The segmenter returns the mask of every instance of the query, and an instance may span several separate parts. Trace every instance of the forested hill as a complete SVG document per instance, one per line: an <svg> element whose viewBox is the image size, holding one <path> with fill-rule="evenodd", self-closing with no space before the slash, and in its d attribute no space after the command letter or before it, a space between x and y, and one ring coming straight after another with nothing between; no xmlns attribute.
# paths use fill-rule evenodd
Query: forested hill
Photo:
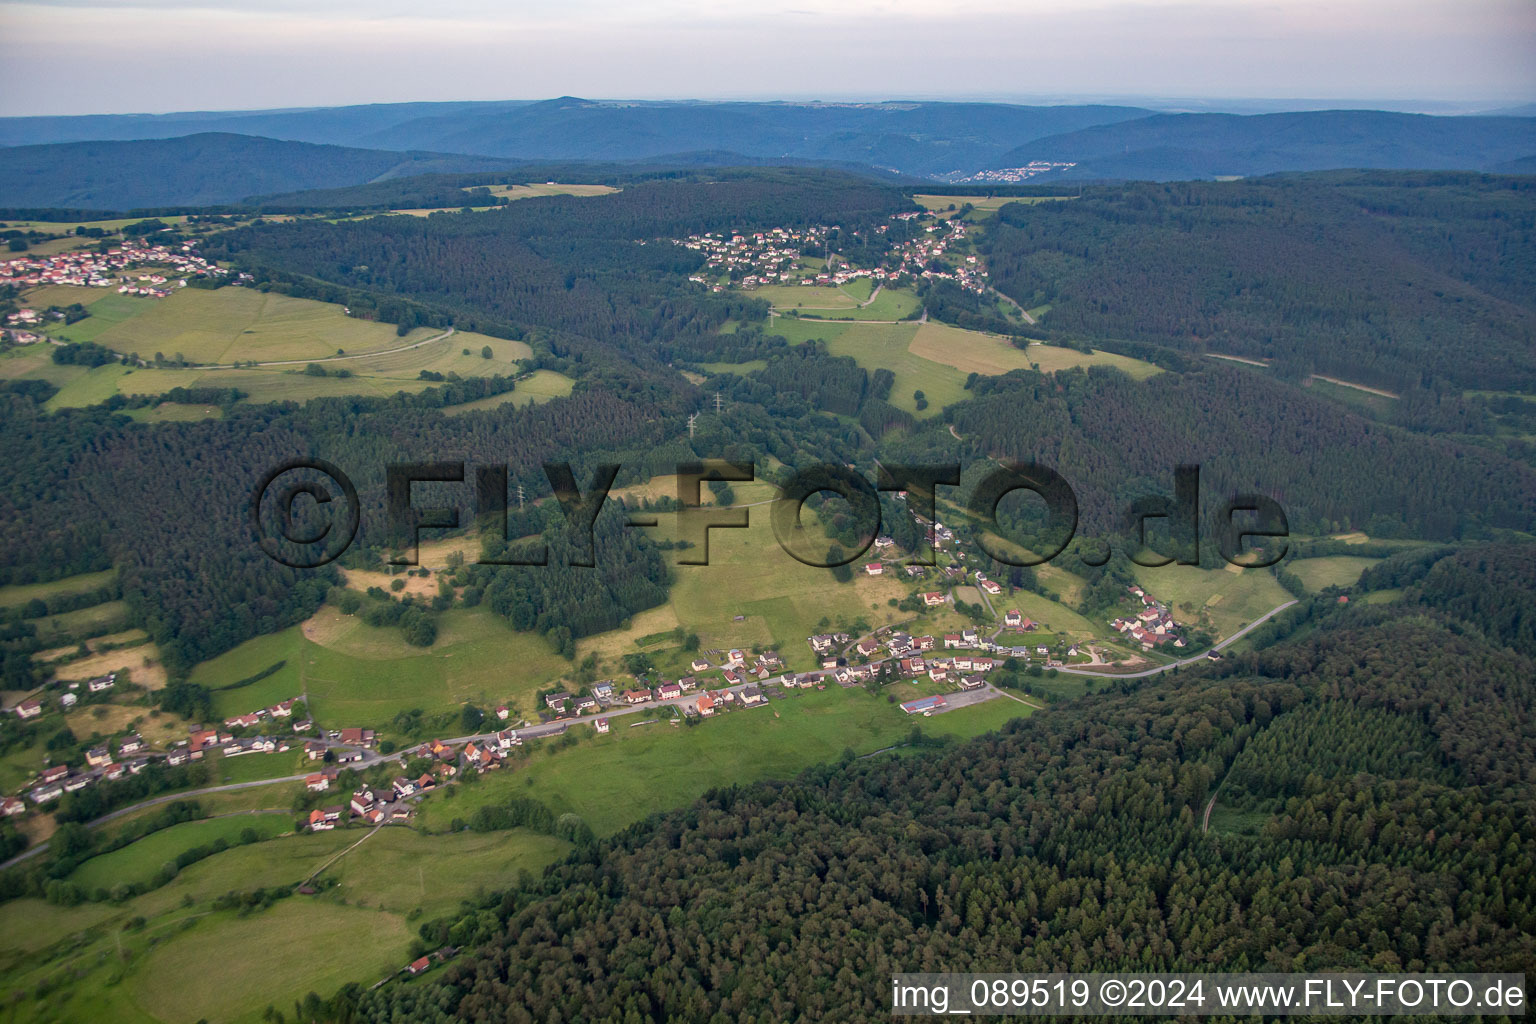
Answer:
<svg viewBox="0 0 1536 1024"><path fill-rule="evenodd" d="M236 203L252 195L353 185L378 179L438 172L493 170L509 166L508 161L482 156L460 156L420 152L391 152L302 143L226 133L205 133L170 139L146 141L99 141L0 148L0 204L9 207L59 207L109 210Z"/></svg>
<svg viewBox="0 0 1536 1024"><path fill-rule="evenodd" d="M1232 183L1132 184L1088 189L1073 202L1003 207L982 239L995 285L1027 307L1050 304L1046 325L1059 336L1144 341L1191 351L1276 361L1279 373L1297 381L1314 372L1398 392L1444 383L1454 388L1536 389L1536 179L1466 175L1356 173L1272 178Z"/></svg>
<svg viewBox="0 0 1536 1024"><path fill-rule="evenodd" d="M1209 113L1161 115L1093 127L1024 144L998 158L1001 166L1023 166L1036 161L1076 164L1050 174L1053 179L1132 179L1173 180L1344 168L1493 170L1509 161L1536 156L1536 117L1442 117L1371 110L1335 110L1247 115Z"/></svg>
<svg viewBox="0 0 1536 1024"><path fill-rule="evenodd" d="M1002 152L1034 139L1152 113L1137 107L1086 105L1044 107L981 103L609 102L565 97L532 103L382 104L321 109L76 117L0 118L0 145L106 139L159 138L205 132L232 132L308 142L393 150L426 150L545 160L646 160L673 154L728 150L748 157L838 161L888 168L917 176L972 171L991 165Z"/></svg>
<svg viewBox="0 0 1536 1024"><path fill-rule="evenodd" d="M1424 594L1407 608L1353 608L1323 601L1298 613L1308 639L1052 708L992 736L940 753L850 761L813 770L790 784L726 788L578 853L537 882L420 929L424 947L465 946L464 955L423 982L355 994L359 1019L424 1021L871 1020L888 1013L888 977L899 971L1527 971L1536 951L1536 663L1495 640L1496 630L1456 609L1466 593ZM1509 582L1463 577L1466 586L1536 588L1528 558ZM1214 793L1217 811L1207 832L1203 812Z"/></svg>

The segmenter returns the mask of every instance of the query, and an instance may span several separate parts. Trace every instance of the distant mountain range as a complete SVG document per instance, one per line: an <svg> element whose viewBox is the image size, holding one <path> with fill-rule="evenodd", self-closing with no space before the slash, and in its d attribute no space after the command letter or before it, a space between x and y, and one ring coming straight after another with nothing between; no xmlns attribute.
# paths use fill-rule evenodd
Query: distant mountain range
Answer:
<svg viewBox="0 0 1536 1024"><path fill-rule="evenodd" d="M1054 165L1029 180L1182 179L1340 168L1479 170L1527 174L1536 155L1536 116L1432 116L1368 110L1332 110L1244 115L1221 113L1162 114L1132 106L1023 106L989 103L786 103L610 102L564 97L540 102L413 103L290 110L0 119L0 207L59 206L112 209L235 202L253 195L350 186L403 175L499 170L521 161L675 162L699 167L731 160L871 169L886 178L1019 180L1029 164Z"/></svg>
<svg viewBox="0 0 1536 1024"><path fill-rule="evenodd" d="M0 207L54 207L106 210L232 204L255 194L338 187L369 181L432 173L490 171L511 167L514 162L492 157L372 150L276 140L228 133L211 133L161 140L80 142L0 148Z"/></svg>
<svg viewBox="0 0 1536 1024"><path fill-rule="evenodd" d="M1489 170L1536 154L1536 118L1472 116L1448 117L1388 112L1343 110L1250 115L1210 114L1160 115L1033 140L1000 156L1003 166L1023 166L1035 161L1076 164L1051 176L1081 179L1188 179L1344 168Z"/></svg>

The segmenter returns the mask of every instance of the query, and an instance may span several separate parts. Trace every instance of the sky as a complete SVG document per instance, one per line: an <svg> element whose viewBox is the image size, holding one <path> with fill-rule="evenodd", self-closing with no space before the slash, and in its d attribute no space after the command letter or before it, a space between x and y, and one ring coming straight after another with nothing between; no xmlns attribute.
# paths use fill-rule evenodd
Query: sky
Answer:
<svg viewBox="0 0 1536 1024"><path fill-rule="evenodd" d="M1145 98L1228 100L1262 98L1302 101L1347 100L1402 109L1471 109L1536 101L1536 0L784 0L433 0L126 0L0 1L0 116L245 109L421 100L536 99L565 95L612 99L988 99L1026 102Z"/></svg>

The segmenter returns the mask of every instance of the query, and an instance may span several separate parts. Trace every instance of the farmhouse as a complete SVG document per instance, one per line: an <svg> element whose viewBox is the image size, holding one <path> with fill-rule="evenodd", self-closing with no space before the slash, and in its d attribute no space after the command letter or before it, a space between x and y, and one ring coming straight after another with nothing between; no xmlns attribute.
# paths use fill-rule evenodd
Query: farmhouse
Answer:
<svg viewBox="0 0 1536 1024"><path fill-rule="evenodd" d="M322 792L328 790L331 782L331 780L327 774L323 773L315 773L307 776L305 782L307 790L311 792Z"/></svg>
<svg viewBox="0 0 1536 1024"><path fill-rule="evenodd" d="M132 735L121 741L119 748L120 753L124 755L131 755L146 749L146 745L142 739L137 735Z"/></svg>
<svg viewBox="0 0 1536 1024"><path fill-rule="evenodd" d="M879 562L873 562L865 565L866 574L870 576L878 576L883 575L884 569L883 564Z"/></svg>
<svg viewBox="0 0 1536 1024"><path fill-rule="evenodd" d="M25 804L22 800L11 797L6 797L0 803L0 815L7 817L14 816L25 812Z"/></svg>
<svg viewBox="0 0 1536 1024"><path fill-rule="evenodd" d="M357 746L371 747L375 740L374 730L361 728L346 728L341 731L339 739L342 743Z"/></svg>
<svg viewBox="0 0 1536 1024"><path fill-rule="evenodd" d="M922 594L922 598L925 605L930 607L942 605L946 602L946 595L941 592L926 592Z"/></svg>
<svg viewBox="0 0 1536 1024"><path fill-rule="evenodd" d="M30 699L19 703L16 707L16 713L22 719L28 719L36 717L42 713L42 705L40 701L36 699Z"/></svg>
<svg viewBox="0 0 1536 1024"><path fill-rule="evenodd" d="M699 714L706 717L710 716L714 713L715 703L710 694L706 692L700 695L697 702L697 709Z"/></svg>
<svg viewBox="0 0 1536 1024"><path fill-rule="evenodd" d="M79 702L77 695L71 692L66 692L60 698L60 702L63 708L67 709L72 707Z"/></svg>
<svg viewBox="0 0 1536 1024"><path fill-rule="evenodd" d="M602 734L608 733L610 728L608 718L599 718L594 721L594 726L597 733Z"/></svg>
<svg viewBox="0 0 1536 1024"><path fill-rule="evenodd" d="M651 699L651 691L648 689L634 689L625 691L623 695L625 702L631 705L645 703Z"/></svg>
<svg viewBox="0 0 1536 1024"><path fill-rule="evenodd" d="M749 685L744 688L741 692L741 698L743 705L750 706L764 702L766 699L762 690L755 686Z"/></svg>
<svg viewBox="0 0 1536 1024"><path fill-rule="evenodd" d="M657 690L657 694L658 698L663 700L674 699L681 696L683 691L680 685L675 682L662 682Z"/></svg>
<svg viewBox="0 0 1536 1024"><path fill-rule="evenodd" d="M1002 587L994 581L990 580L986 580L979 583L980 588L989 594L996 595L1002 593Z"/></svg>
<svg viewBox="0 0 1536 1024"><path fill-rule="evenodd" d="M112 758L109 749L105 746L98 746L87 751L86 756L87 765L93 768L101 767L112 762Z"/></svg>
<svg viewBox="0 0 1536 1024"><path fill-rule="evenodd" d="M89 692L94 693L102 692L111 689L115 684L116 674L112 673L107 675L91 679L87 684Z"/></svg>
<svg viewBox="0 0 1536 1024"><path fill-rule="evenodd" d="M308 828L313 832L334 830L336 824L334 820L329 820L323 810L317 808L311 811L308 818Z"/></svg>

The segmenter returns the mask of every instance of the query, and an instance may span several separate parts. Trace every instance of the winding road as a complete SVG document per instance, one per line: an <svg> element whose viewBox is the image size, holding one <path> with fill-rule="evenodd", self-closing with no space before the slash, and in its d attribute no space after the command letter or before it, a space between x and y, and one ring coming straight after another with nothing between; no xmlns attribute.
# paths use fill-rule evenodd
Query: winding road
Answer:
<svg viewBox="0 0 1536 1024"><path fill-rule="evenodd" d="M1058 671L1064 673L1102 678L1121 679L1143 678L1206 660L1209 655L1203 653L1171 663L1132 673L1097 672L1085 669L1059 666ZM1223 640L1213 645L1209 650L1219 652L1285 609L1298 603L1294 599L1281 604Z"/></svg>

